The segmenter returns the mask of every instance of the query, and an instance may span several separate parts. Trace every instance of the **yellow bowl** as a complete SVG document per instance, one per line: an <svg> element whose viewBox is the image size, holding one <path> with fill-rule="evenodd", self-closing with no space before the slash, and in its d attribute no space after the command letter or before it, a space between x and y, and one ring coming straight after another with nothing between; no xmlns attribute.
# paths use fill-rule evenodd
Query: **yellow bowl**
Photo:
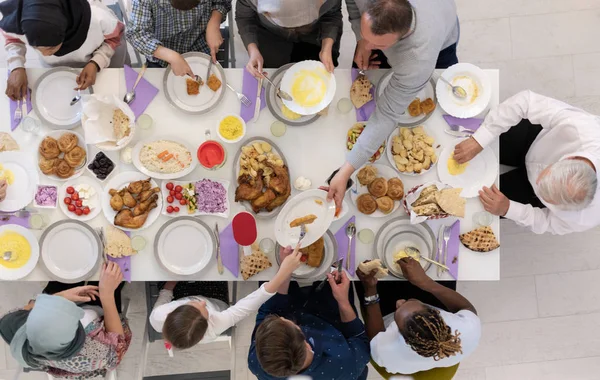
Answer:
<svg viewBox="0 0 600 380"><path fill-rule="evenodd" d="M240 117L236 115L227 115L220 120L218 125L217 126L217 134L218 136L223 142L228 143L236 143L240 141L246 134L246 125L243 119ZM234 139L229 139L223 136L221 132L221 126L224 121L227 117L232 117L237 119L241 124L242 128L242 132L241 135Z"/></svg>

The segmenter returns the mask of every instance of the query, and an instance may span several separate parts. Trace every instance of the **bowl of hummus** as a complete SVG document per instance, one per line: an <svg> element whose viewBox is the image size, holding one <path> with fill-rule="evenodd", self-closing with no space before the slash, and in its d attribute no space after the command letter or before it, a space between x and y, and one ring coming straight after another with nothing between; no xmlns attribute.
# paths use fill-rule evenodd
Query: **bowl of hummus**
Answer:
<svg viewBox="0 0 600 380"><path fill-rule="evenodd" d="M151 177L159 179L176 179L190 173L195 167L195 162L191 153L193 150L187 143L171 138L152 139L139 142L134 148L132 152L132 160L135 167L141 172Z"/></svg>

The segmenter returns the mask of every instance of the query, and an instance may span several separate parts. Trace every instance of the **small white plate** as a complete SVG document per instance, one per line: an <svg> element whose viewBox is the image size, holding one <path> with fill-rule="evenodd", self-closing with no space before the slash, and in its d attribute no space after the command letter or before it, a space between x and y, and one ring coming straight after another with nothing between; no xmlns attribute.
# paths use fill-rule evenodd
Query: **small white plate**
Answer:
<svg viewBox="0 0 600 380"><path fill-rule="evenodd" d="M196 215L219 216L219 217L228 218L230 214L229 193L229 188L230 182L226 180L222 180L213 178L203 178L192 181L162 181L161 186L161 192L160 194L163 198L163 205L162 214L170 217L174 217ZM189 214L187 210L187 205L181 205L176 198L172 204L167 203L167 198L170 194L170 191L166 188L166 184L170 182L175 186L179 185L183 187L188 184L194 184L204 179L207 179L221 184L225 189L226 193L225 197L226 211L222 213L209 213L196 210L193 214ZM169 214L166 210L166 208L171 205L180 207L180 213L173 213Z"/></svg>
<svg viewBox="0 0 600 380"><path fill-rule="evenodd" d="M101 203L104 215L109 222L114 225L114 220L117 213L110 205L110 201L111 197L109 193L110 188L118 191L127 186L132 182L148 179L148 176L138 172L123 172L116 175L107 183L102 192ZM157 207L150 211L145 223L143 226L137 229L131 229L118 226L114 226L124 231L128 231L132 232L144 230L154 223L160 215L163 201L161 196L159 196L157 202ZM152 187L158 187L158 184L153 180L151 180Z"/></svg>
<svg viewBox="0 0 600 380"><path fill-rule="evenodd" d="M69 133L77 136L78 140L78 146L84 149L86 153L85 161L80 167L76 168L73 175L65 179L61 178L56 175L48 175L44 174L40 171L45 177L55 180L60 181L66 181L77 178L81 176L85 170L87 165L90 161L89 152L86 144L84 139L82 135L76 132L69 130L53 130L41 138L40 143L47 137L51 137L58 141L62 135ZM41 156L38 149L36 149L38 163ZM60 156L64 156L64 153L61 152Z"/></svg>
<svg viewBox="0 0 600 380"><path fill-rule="evenodd" d="M213 256L216 246L213 234L209 227L197 218L189 217L180 217L171 220L163 225L156 235L154 246L155 255L163 267L170 272L179 275L192 275L198 273L209 264Z"/></svg>
<svg viewBox="0 0 600 380"><path fill-rule="evenodd" d="M324 243L324 254L322 262L320 266L316 268L303 264L293 272L292 278L295 280L299 279L304 280L316 281L324 279L335 261L338 260L338 251L337 242L333 234L329 230L323 235ZM278 265L281 265L280 258L278 253L281 246L277 243L275 251L275 255Z"/></svg>
<svg viewBox="0 0 600 380"><path fill-rule="evenodd" d="M190 66L194 74L200 76L204 82L199 91L199 95L188 95L187 90L186 79L191 79L186 76L181 77L173 74L170 65L165 72L163 83L166 97L169 102L184 112L191 114L203 114L213 109L223 98L226 85L226 79L225 74L220 64L213 64L211 70L211 74L214 74L222 83L221 87L215 92L208 88L206 74L211 57L207 54L196 52L192 53L186 53L182 55Z"/></svg>
<svg viewBox="0 0 600 380"><path fill-rule="evenodd" d="M61 210L68 218L85 222L92 220L101 212L102 208L103 189L97 181L87 177L80 177L80 178L68 181L59 189L57 202ZM67 195L66 189L70 186L83 185L83 184L88 185L94 189L96 193L95 199L96 207L90 210L90 214L78 216L68 210L68 206L63 202Z"/></svg>
<svg viewBox="0 0 600 380"><path fill-rule="evenodd" d="M30 259L28 261L25 265L17 269L10 269L0 265L0 280L18 280L28 276L35 267L39 259L39 246L38 241L31 231L19 225L8 224L0 226L0 235L8 231L16 232L22 236L28 241L31 251ZM4 260L1 256L0 260Z"/></svg>
<svg viewBox="0 0 600 380"><path fill-rule="evenodd" d="M4 169L12 171L15 179L12 185L8 186L5 200L0 203L0 211L5 212L12 212L22 209L34 200L35 195L39 181L39 177L37 168L37 164L33 160L32 155L24 152L12 151L0 152L0 162L4 167Z"/></svg>
<svg viewBox="0 0 600 380"><path fill-rule="evenodd" d="M71 100L77 95L77 91L73 89L78 86L76 81L79 71L68 67L58 67L47 71L41 76L35 85L32 98L32 106L42 121L52 129L72 129L81 124L82 108L81 101L72 106L70 104ZM94 89L90 86L88 89L80 91L82 95L92 94Z"/></svg>
<svg viewBox="0 0 600 380"><path fill-rule="evenodd" d="M286 71L281 81L281 89L289 94L293 97L292 90L292 86L296 78L296 74L302 71L310 71L315 73L321 77L326 83L326 92L322 100L317 105L310 107L305 107L300 105L294 101L282 100L285 105L291 110L301 115L314 115L326 108L334 98L336 89L336 84L335 75L328 73L323 64L318 61L307 60L295 64Z"/></svg>
<svg viewBox="0 0 600 380"><path fill-rule="evenodd" d="M414 117L409 114L408 109L406 109L397 119L397 124L404 127L415 127L425 122L436 110L428 114L424 114ZM428 97L432 99L437 108L438 103L435 92L435 82L431 78L420 91L414 96L419 98L423 103ZM385 88L386 88L393 74L393 70L389 70L379 81L376 87L375 101L378 102L380 97L383 96Z"/></svg>
<svg viewBox="0 0 600 380"><path fill-rule="evenodd" d="M350 197L355 207L358 206L356 202L358 197L363 194L368 193L367 186L362 186L358 180L357 175L360 169L353 173L351 177L354 182L354 186L350 190ZM366 164L365 166L369 165L374 167L377 169L378 173L377 177L382 177L388 180L392 178L399 178L396 171L392 168L388 166L379 164ZM398 210L401 204L401 200L397 201L394 201L394 208L389 214L385 214L378 209L373 213L365 216L379 218L388 217ZM364 214L359 212L360 215L366 215Z"/></svg>
<svg viewBox="0 0 600 380"><path fill-rule="evenodd" d="M477 116L486 109L491 99L492 91L491 83L488 76L483 70L476 66L468 63L458 63L445 70L441 75L454 85L463 87L467 93L467 99L460 99L453 95L450 86L440 80L437 81L436 88L436 93L441 107L450 115L460 118L468 118Z"/></svg>
<svg viewBox="0 0 600 380"><path fill-rule="evenodd" d="M166 136L160 136L158 137L153 137L142 140L135 145L132 151L132 163L138 170L148 176L153 178L167 180L180 178L192 172L195 168L197 164L197 160L194 155L197 149L192 148L187 142L176 137ZM140 154L143 147L147 144L161 140L164 141L168 141L182 145L189 151L191 159L190 165L186 168L180 171L173 173L160 173L151 171L143 165L140 159Z"/></svg>
<svg viewBox="0 0 600 380"><path fill-rule="evenodd" d="M400 128L396 128L392 134L391 133L387 141L386 152L387 158L389 162L391 167L395 170L401 175L411 176L415 177L423 175L434 169L438 162L432 164L428 170L422 170L421 173L407 172L403 172L399 171L397 167L394 159L393 148L393 137L400 134ZM442 148L438 142L437 138L424 126L425 132L428 136L434 137L435 141L434 142L433 147L438 158L438 161Z"/></svg>
<svg viewBox="0 0 600 380"><path fill-rule="evenodd" d="M300 235L300 227L290 227L290 223L294 220L312 214L316 215L317 219L311 224L306 224L306 234L301 243L301 248L309 246L325 234L333 221L336 207L334 201L328 202L326 201L327 194L324 190L315 189L305 191L288 200L276 219L275 226L275 234L277 242L282 246L296 246Z"/></svg>
<svg viewBox="0 0 600 380"><path fill-rule="evenodd" d="M465 198L470 198L477 197L483 186L489 187L493 185L499 173L499 162L490 147L486 148L471 160L468 164L464 173L457 175L451 175L448 170L447 163L456 146L451 146L444 149L439 157L438 172L439 177L442 182L454 188L462 188L461 196Z"/></svg>
<svg viewBox="0 0 600 380"><path fill-rule="evenodd" d="M97 234L93 229L83 222L72 220L63 220L48 227L44 232L40 240L40 246L42 262L49 276L55 280L67 283L73 283L85 280L94 274L98 268L101 260L101 243Z"/></svg>

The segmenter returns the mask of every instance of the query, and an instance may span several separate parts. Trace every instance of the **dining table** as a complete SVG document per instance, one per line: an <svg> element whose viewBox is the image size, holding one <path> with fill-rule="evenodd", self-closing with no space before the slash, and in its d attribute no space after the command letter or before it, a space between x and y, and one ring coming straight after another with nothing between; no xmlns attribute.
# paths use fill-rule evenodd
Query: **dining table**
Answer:
<svg viewBox="0 0 600 380"><path fill-rule="evenodd" d="M244 205L234 202L235 184L234 158L247 138L262 137L273 141L286 157L291 182L301 176L311 180L313 190L325 184L330 174L344 163L347 152L346 141L348 131L357 121L356 111L343 113L336 106L340 99L349 97L352 80L350 69L337 68L335 72L336 92L327 113L309 125L297 127L289 126L282 137L272 136L270 126L276 120L267 107L262 110L257 120L247 122L246 137L237 143L222 143L227 153L226 163L219 170L208 170L199 165L181 180L198 180L204 178L226 180L230 182L228 193L231 210L228 218L213 216L199 216L212 229L217 222L220 230L225 229L237 213L245 210ZM144 139L169 136L185 141L196 148L206 140L208 130L213 139L217 139L217 130L220 120L227 115L239 115L242 105L233 91L226 90L223 98L210 112L200 115L187 114L173 106L168 100L163 90L164 69L148 68L143 77L160 91L144 112L154 120L150 129L137 128L131 146ZM153 224L140 231L132 232L132 236L141 235L146 241L145 248L131 258L131 281L201 280L206 281L242 281L242 276L235 276L227 270L219 275L215 255L203 270L192 276L178 276L166 270L158 261L154 251L154 241L158 231L171 218L161 214ZM472 251L459 244L460 264L458 270L458 281L493 281L500 279L500 249L485 253ZM345 198L349 208L343 217L331 224L330 231L335 234L354 216L357 231L369 229L376 233L387 221L406 214L402 206L386 217L377 218L361 214L353 204L348 193ZM122 99L128 90L123 69L109 68L98 73L93 89L95 94L115 95ZM444 112L439 105L425 123L434 140L443 147L457 144L460 140L443 132L448 125L443 117ZM41 140L51 129L43 124L37 133L26 132L21 126L11 133L20 146L20 150L35 155ZM477 227L473 216L484 209L478 197L467 198L465 217L460 219L460 233L466 233ZM492 94L488 107L478 117L484 118L490 108L499 104L499 70L483 70L489 79ZM437 169L418 176L398 175L404 183L405 191L423 183L439 181ZM275 218L257 218L258 240L269 238L275 241ZM366 244L356 238L356 263L376 258L373 242ZM243 69L225 68L226 82L237 91L242 91ZM267 255L273 265L249 279L256 281L271 280L278 268L274 250ZM0 103L0 132L10 132L9 99L5 97ZM38 209L30 205L31 209L43 214L50 224L66 219L66 215L59 209ZM104 153L116 163L115 173L136 171L135 166L121 162L117 151ZM39 262L35 269L20 281L46 281L50 279ZM35 94L35 82L49 69L27 68L29 85ZM458 218L449 218L427 221L437 238L441 223L449 226ZM110 223L102 212L87 223L94 228L106 226ZM438 277L436 266L431 266L426 274L437 280L453 280L447 272ZM386 70L372 70L367 75L374 84L385 74ZM40 174L40 183L61 187L61 183ZM500 234L499 217L493 215L491 227L498 238ZM0 81L0 93L4 93L6 84L6 69ZM376 163L394 167L385 155ZM499 144L496 140L490 147L498 159ZM88 144L89 157L95 156L99 149ZM34 235L39 238L44 230L33 230ZM83 175L98 181L87 170ZM73 130L83 135L81 125ZM98 270L89 280L98 280ZM301 192L293 188L292 197ZM437 70L433 77L437 77L443 71ZM35 109L29 116L36 118Z"/></svg>

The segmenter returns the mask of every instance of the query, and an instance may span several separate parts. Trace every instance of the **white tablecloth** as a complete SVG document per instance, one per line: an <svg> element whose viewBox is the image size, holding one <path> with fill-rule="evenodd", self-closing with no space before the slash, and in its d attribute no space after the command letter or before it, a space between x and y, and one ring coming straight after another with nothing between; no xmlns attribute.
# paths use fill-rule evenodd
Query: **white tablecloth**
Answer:
<svg viewBox="0 0 600 380"><path fill-rule="evenodd" d="M263 109L257 122L248 124L247 137L262 136L273 140L283 151L288 161L292 182L298 175L311 179L314 188L324 183L327 177L344 162L346 133L356 120L355 111L342 115L335 106L340 98L348 97L351 84L350 69L336 69L337 93L327 116L308 126L295 128L289 126L284 137L276 138L270 134L270 125L275 119L267 108ZM141 139L151 136L170 135L183 139L198 147L205 139L205 130L210 129L215 139L217 123L223 116L233 113L239 114L240 105L234 93L227 91L222 103L207 115L191 116L179 111L169 104L162 91L164 69L148 69L144 77L161 90L146 111L154 120L153 128L145 131L139 129L131 146ZM162 268L155 258L153 250L154 237L162 224L170 219L161 215L153 225L139 233L147 240L146 248L131 259L132 281L160 281L181 279ZM473 252L460 245L459 280L499 280L499 249L491 253L479 253ZM241 144L227 144L228 159L224 167L216 171L208 171L198 166L193 173L183 178L191 180L208 177L231 180L232 184L229 190L232 208L231 217L244 208L233 201L235 179L233 173L234 157ZM123 69L105 69L98 76L94 91L99 94L117 94L122 98L126 91ZM351 209L341 221L333 223L330 229L334 234L352 215L356 215L357 229L370 228L376 233L383 224L392 218L405 214L402 208L385 218L374 218L360 214L352 205ZM443 146L455 143L455 139L442 132L446 125L442 117L442 107L438 107L426 123L436 140ZM37 137L27 133L19 127L13 134L24 151L35 153L42 135L49 130L45 126ZM227 269L223 275L218 274L215 259L201 272L187 280L237 280ZM472 216L483 208L478 198L467 199L466 217L461 220L461 233L467 232L475 227ZM437 171L433 170L424 175L416 177L401 176L406 189L425 182L437 180ZM497 105L499 98L499 70L485 70L493 86L491 106ZM274 238L274 220L261 220L257 222L259 239L266 237ZM357 263L374 257L373 244L364 244L357 240ZM239 69L226 69L227 81L240 92L243 71ZM1 104L0 131L9 131L9 103L7 98ZM39 263L35 270L23 280L30 281L43 281L49 279ZM116 162L118 172L136 170L132 165L124 165L119 160L118 153L108 152L108 156ZM273 267L252 278L254 280L269 280L276 271L276 261L272 253ZM201 217L212 228L217 221L222 231L230 221L216 217ZM45 69L27 69L28 78L31 88ZM41 211L48 215L51 223L67 218L60 210ZM88 223L93 227L98 227L109 223L101 212L96 218ZM441 222L450 225L456 218L450 218L431 223L436 236ZM499 219L494 217L492 228L499 237ZM42 183L61 185L40 174ZM370 73L371 79L375 83L383 73ZM99 151L93 146L88 146L91 158ZM3 76L0 85L0 93L4 93L6 83ZM437 280L435 265L427 273ZM378 163L389 164L387 157L383 157ZM498 157L498 142L492 146ZM36 236L40 236L42 231L35 231ZM443 279L452 279L447 273ZM80 127L74 131L82 132Z"/></svg>

